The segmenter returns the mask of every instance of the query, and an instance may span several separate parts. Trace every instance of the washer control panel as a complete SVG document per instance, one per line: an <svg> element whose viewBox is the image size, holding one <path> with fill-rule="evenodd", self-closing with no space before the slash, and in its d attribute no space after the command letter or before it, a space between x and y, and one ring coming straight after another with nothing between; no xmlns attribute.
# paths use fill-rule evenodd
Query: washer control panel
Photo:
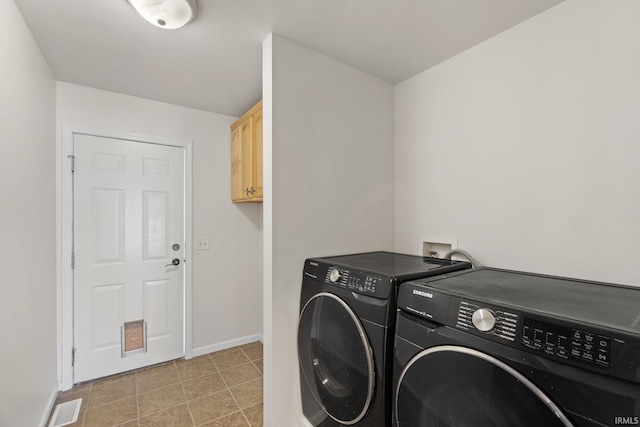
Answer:
<svg viewBox="0 0 640 427"><path fill-rule="evenodd" d="M330 266L327 270L325 279L325 283L332 284L355 292L378 297L386 297L388 293L388 286L384 285L389 281L381 277L357 271L353 271L340 267L334 266Z"/></svg>
<svg viewBox="0 0 640 427"><path fill-rule="evenodd" d="M466 330L475 330L489 334L497 338L503 339L511 342L515 342L517 323L518 325L518 314L501 309L494 309L479 305L473 302L462 300L459 306L456 327Z"/></svg>
<svg viewBox="0 0 640 427"><path fill-rule="evenodd" d="M525 347L542 352L547 355L562 359L568 359L607 368L610 366L611 356L611 337L588 331L563 327L525 317L523 324L521 342Z"/></svg>
<svg viewBox="0 0 640 427"><path fill-rule="evenodd" d="M461 342L479 343L475 339L465 338L464 334L469 334L545 359L640 384L640 326L632 325L623 329L591 323L582 319L556 315L512 305L496 304L491 300L479 297L471 298L450 287L437 288L422 280L403 283L399 288L397 305L401 316L417 316L433 323L431 327L442 331L441 336ZM500 355L501 349L486 342L486 348ZM457 273L454 278L466 273ZM480 295L482 290L473 290ZM528 363L525 356L522 363Z"/></svg>

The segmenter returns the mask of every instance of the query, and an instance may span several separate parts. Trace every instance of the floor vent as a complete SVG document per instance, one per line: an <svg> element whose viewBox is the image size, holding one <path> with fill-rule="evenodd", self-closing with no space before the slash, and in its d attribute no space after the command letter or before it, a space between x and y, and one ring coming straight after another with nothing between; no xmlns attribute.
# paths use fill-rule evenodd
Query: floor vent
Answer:
<svg viewBox="0 0 640 427"><path fill-rule="evenodd" d="M57 427L66 426L75 423L78 419L78 417L82 402L82 398L74 400L57 405L52 416L48 427Z"/></svg>

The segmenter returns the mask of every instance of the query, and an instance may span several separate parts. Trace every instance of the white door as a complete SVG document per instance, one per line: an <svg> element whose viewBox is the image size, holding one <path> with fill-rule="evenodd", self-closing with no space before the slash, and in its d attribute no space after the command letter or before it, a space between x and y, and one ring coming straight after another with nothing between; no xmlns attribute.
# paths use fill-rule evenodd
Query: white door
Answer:
<svg viewBox="0 0 640 427"><path fill-rule="evenodd" d="M184 353L183 335L184 287L184 148L77 134L74 138L74 316L74 383L85 381L181 357ZM147 328L134 327L123 333L125 322L141 321Z"/></svg>

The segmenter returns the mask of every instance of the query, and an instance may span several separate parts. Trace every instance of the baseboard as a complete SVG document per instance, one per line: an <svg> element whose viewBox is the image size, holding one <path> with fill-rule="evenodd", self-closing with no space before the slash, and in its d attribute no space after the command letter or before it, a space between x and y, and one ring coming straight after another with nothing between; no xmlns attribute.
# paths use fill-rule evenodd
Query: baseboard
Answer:
<svg viewBox="0 0 640 427"><path fill-rule="evenodd" d="M192 349L192 357L196 357L202 355L214 352L223 350L241 345L246 344L257 341L263 342L263 337L261 333L230 340L219 343L197 348Z"/></svg>
<svg viewBox="0 0 640 427"><path fill-rule="evenodd" d="M308 421L304 415L300 415L299 420L299 427L313 427L313 425Z"/></svg>
<svg viewBox="0 0 640 427"><path fill-rule="evenodd" d="M58 385L56 384L49 398L43 413L41 417L41 420L39 424L40 427L46 427L46 424L53 409L58 393Z"/></svg>

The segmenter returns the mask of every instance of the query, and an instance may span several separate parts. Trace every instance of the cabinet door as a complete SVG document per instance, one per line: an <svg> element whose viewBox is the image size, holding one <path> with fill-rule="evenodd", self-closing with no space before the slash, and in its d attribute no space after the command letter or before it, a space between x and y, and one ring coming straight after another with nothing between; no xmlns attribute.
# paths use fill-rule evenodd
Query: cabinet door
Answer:
<svg viewBox="0 0 640 427"><path fill-rule="evenodd" d="M252 193L248 191L253 185L253 127L253 117L249 118L239 126L241 135L241 155L242 169L241 173L242 177L242 189L243 193L242 198L247 199L252 198Z"/></svg>
<svg viewBox="0 0 640 427"><path fill-rule="evenodd" d="M253 158L253 186L255 190L252 197L262 199L263 195L263 113L260 109L253 117L254 135Z"/></svg>
<svg viewBox="0 0 640 427"><path fill-rule="evenodd" d="M242 153L243 155L241 136L241 128L237 127L231 131L231 189L232 201L241 200L245 195L242 179L242 171L243 167L242 160Z"/></svg>

